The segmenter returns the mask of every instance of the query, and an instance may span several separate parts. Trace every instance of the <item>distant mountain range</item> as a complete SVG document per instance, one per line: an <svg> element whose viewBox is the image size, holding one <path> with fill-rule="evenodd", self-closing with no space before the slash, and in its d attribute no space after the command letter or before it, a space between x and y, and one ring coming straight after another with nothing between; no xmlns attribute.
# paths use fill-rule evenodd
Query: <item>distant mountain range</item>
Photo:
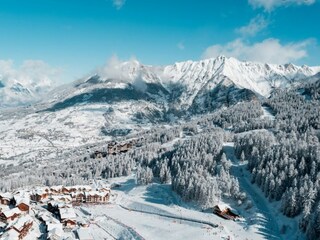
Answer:
<svg viewBox="0 0 320 240"><path fill-rule="evenodd" d="M318 79L320 67L296 66L292 64L279 65L250 62L243 62L236 59L220 56L214 59L181 62L162 67L144 65L136 61L124 62L89 77L55 89L48 94L42 101L45 105L47 110L54 111L77 105L82 105L88 103L98 103L117 104L121 102L133 101L142 103L157 112L199 112L197 113L208 111L243 100L247 100L269 96L274 89L292 87L310 79ZM51 88L41 89L36 86L26 86L16 81L11 81L7 84L0 80L0 107L30 103L43 97L43 92Z"/></svg>

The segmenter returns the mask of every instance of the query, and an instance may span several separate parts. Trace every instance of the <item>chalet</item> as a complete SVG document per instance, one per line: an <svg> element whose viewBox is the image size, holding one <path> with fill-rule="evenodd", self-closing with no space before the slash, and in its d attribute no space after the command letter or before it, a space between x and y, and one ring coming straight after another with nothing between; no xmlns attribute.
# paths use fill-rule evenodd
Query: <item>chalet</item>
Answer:
<svg viewBox="0 0 320 240"><path fill-rule="evenodd" d="M63 202L59 202L57 201L52 200L48 202L47 207L48 211L55 214L59 215L59 213L60 209L65 208L70 208L73 206L71 205Z"/></svg>
<svg viewBox="0 0 320 240"><path fill-rule="evenodd" d="M73 208L60 208L59 210L59 214L61 222L64 226L68 227L72 227L76 226L76 215Z"/></svg>
<svg viewBox="0 0 320 240"><path fill-rule="evenodd" d="M84 185L82 186L75 186L77 189L77 191L87 192L92 190L92 187Z"/></svg>
<svg viewBox="0 0 320 240"><path fill-rule="evenodd" d="M30 206L28 203L24 202L20 202L20 203L16 205L19 210L23 212L29 212Z"/></svg>
<svg viewBox="0 0 320 240"><path fill-rule="evenodd" d="M62 194L69 194L71 192L71 188L66 187L62 187L62 191L61 189Z"/></svg>
<svg viewBox="0 0 320 240"><path fill-rule="evenodd" d="M85 201L85 194L83 192L79 192L72 195L73 202L80 203L86 202Z"/></svg>
<svg viewBox="0 0 320 240"><path fill-rule="evenodd" d="M77 192L77 188L74 186L70 186L72 187L63 187L68 190L69 193L72 193Z"/></svg>
<svg viewBox="0 0 320 240"><path fill-rule="evenodd" d="M11 193L1 193L0 196L0 204L5 205L10 205L11 202L13 197Z"/></svg>
<svg viewBox="0 0 320 240"><path fill-rule="evenodd" d="M55 195L50 198L50 199L57 202L70 203L72 202L72 197L69 195Z"/></svg>
<svg viewBox="0 0 320 240"><path fill-rule="evenodd" d="M122 152L126 152L132 148L133 146L134 145L130 142L128 143L126 143L122 145L120 151Z"/></svg>
<svg viewBox="0 0 320 240"><path fill-rule="evenodd" d="M56 195L57 194L61 194L62 192L62 190L63 186L54 186L50 187L50 190L51 194Z"/></svg>
<svg viewBox="0 0 320 240"><path fill-rule="evenodd" d="M213 209L213 213L214 213L219 216L225 219L230 220L235 220L240 218L240 215L237 214L228 207L227 207L216 205Z"/></svg>
<svg viewBox="0 0 320 240"><path fill-rule="evenodd" d="M77 221L73 219L65 219L63 220L62 221L63 225L68 228L72 228L76 227L77 223Z"/></svg>
<svg viewBox="0 0 320 240"><path fill-rule="evenodd" d="M109 201L109 192L102 192L96 191L93 191L86 193L86 203L105 203Z"/></svg>
<svg viewBox="0 0 320 240"><path fill-rule="evenodd" d="M103 157L103 153L99 151L95 151L94 154L95 158L102 158Z"/></svg>
<svg viewBox="0 0 320 240"><path fill-rule="evenodd" d="M16 207L17 207L23 212L28 212L30 208L30 199L29 197L25 197L25 195L21 195L23 196L14 196L14 200Z"/></svg>
<svg viewBox="0 0 320 240"><path fill-rule="evenodd" d="M50 224L60 224L60 221L55 218L48 212L43 212L39 214L38 213L37 217L44 225L48 226Z"/></svg>
<svg viewBox="0 0 320 240"><path fill-rule="evenodd" d="M46 213L43 213L40 217L39 219L44 223L47 233L47 234L48 239L54 240L58 240L62 239L63 233L64 235L63 227L59 220Z"/></svg>
<svg viewBox="0 0 320 240"><path fill-rule="evenodd" d="M21 215L21 212L18 207L11 209L7 211L2 212L0 215L0 220L4 222L7 222L15 220L15 219Z"/></svg>
<svg viewBox="0 0 320 240"><path fill-rule="evenodd" d="M112 155L110 154L115 155L119 153L123 153L126 152L133 147L133 142L131 141L129 142L123 143L119 143L113 142L108 144L108 154L110 155Z"/></svg>
<svg viewBox="0 0 320 240"><path fill-rule="evenodd" d="M106 192L110 193L111 189L107 187L102 187L104 188L100 188L99 191L100 192Z"/></svg>
<svg viewBox="0 0 320 240"><path fill-rule="evenodd" d="M17 221L12 224L11 228L18 232L19 236L18 239L23 239L28 233L33 224L33 220L29 215L25 215L27 216L20 217Z"/></svg>
<svg viewBox="0 0 320 240"><path fill-rule="evenodd" d="M30 199L37 202L42 202L49 197L49 189L45 189L44 191L40 190L35 191L30 195Z"/></svg>

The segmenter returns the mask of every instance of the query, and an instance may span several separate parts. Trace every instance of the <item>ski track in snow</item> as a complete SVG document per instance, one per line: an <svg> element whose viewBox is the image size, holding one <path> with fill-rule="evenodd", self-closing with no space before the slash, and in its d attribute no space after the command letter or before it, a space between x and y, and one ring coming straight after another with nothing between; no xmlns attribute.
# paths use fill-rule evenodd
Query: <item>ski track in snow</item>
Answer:
<svg viewBox="0 0 320 240"><path fill-rule="evenodd" d="M240 165L235 155L234 150L234 142L229 142L224 144L223 149L228 159L232 160L232 166L231 170L234 176L238 179L239 183L241 189L247 193L251 198L258 210L257 219L263 228L259 229L263 235L269 239L278 239L282 240L277 221L275 216L273 216L268 206L267 200L260 194L256 191L250 182L241 171L245 171L244 167L245 165ZM259 218L259 215L264 216Z"/></svg>

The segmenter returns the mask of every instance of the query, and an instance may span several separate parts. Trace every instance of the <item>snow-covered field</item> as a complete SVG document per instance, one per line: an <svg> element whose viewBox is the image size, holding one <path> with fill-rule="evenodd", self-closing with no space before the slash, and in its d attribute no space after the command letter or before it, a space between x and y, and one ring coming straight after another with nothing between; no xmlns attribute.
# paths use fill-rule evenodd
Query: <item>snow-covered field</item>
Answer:
<svg viewBox="0 0 320 240"><path fill-rule="evenodd" d="M102 239L102 236L112 239L204 239L238 239L236 240L281 239L276 237L266 228L265 221L263 214L255 213L255 206L244 215L244 219L240 221L232 221L223 219L215 215L210 211L203 211L192 204L188 204L181 201L179 197L172 191L169 185L163 185L155 183L147 186L137 186L135 182L134 175L133 176L112 179L112 183L116 182L122 186L117 189L113 189L113 196L110 204L106 205L87 206L83 207L92 215L87 215L83 214L83 217L92 219L90 227L91 234L97 239ZM240 213L244 213L242 208L238 208Z"/></svg>
<svg viewBox="0 0 320 240"><path fill-rule="evenodd" d="M84 148L91 145L99 145L99 143L104 143L111 140L111 137L103 134L102 128L106 126L111 129L144 129L149 128L147 123L142 126L133 121L128 109L133 109L133 112L139 112L138 106L131 103L119 105L119 109L114 107L112 114L104 115L109 109L110 105L97 104L85 105L72 107L55 112L50 111L37 113L19 112L10 112L0 113L0 164L17 164L24 161L51 159L56 157L63 152L65 153L74 149Z"/></svg>

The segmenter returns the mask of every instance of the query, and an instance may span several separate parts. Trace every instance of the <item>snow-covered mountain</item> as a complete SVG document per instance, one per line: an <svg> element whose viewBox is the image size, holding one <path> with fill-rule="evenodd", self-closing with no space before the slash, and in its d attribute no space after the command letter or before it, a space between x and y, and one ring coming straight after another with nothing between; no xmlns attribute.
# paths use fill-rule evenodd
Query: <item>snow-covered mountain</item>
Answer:
<svg viewBox="0 0 320 240"><path fill-rule="evenodd" d="M96 102L114 104L131 100L150 104L169 111L184 111L203 112L244 100L249 100L261 97L268 97L275 88L286 88L300 84L304 80L311 77L320 72L320 67L296 66L292 64L279 65L250 62L243 62L236 59L220 56L216 58L197 61L186 61L163 67L143 65L137 61L121 62L107 66L101 69L94 75L76 82L49 95L52 106L49 110L57 110L76 105Z"/></svg>
<svg viewBox="0 0 320 240"><path fill-rule="evenodd" d="M40 99L46 93L53 88L49 83L44 85L36 82L24 83L26 82L21 82L15 79L2 79L0 74L0 108L7 107L22 106L30 104Z"/></svg>
<svg viewBox="0 0 320 240"><path fill-rule="evenodd" d="M237 88L250 90L261 96L268 97L274 88L285 87L290 87L292 84L297 83L307 77L314 75L320 71L320 67L296 66L292 64L279 65L258 63L254 62L242 62L234 58L227 58L223 56L219 56L218 58L212 59L208 59L196 62L190 61L178 63L163 68L163 74L165 78L174 83L185 87L186 89L181 95L181 102L187 103L190 105L192 101L202 93L207 91L211 91L217 86L221 85L228 86L232 85Z"/></svg>
<svg viewBox="0 0 320 240"><path fill-rule="evenodd" d="M97 70L96 74L56 89L44 98L44 102L52 104L51 109L58 109L93 102L118 102L126 100L141 100L156 103L166 110L183 111L193 110L191 111L201 112L219 107L226 104L230 104L242 100L249 100L256 97L268 97L274 88L285 88L293 86L308 78L310 79L320 71L320 67L296 66L292 64L279 65L250 62L243 62L236 59L220 56L215 58L198 61L191 61L181 62L166 66L154 66L144 65L135 60L124 62L114 61ZM23 81L1 77L0 82L0 107L30 103L40 98L51 89L51 85L39 84L34 80Z"/></svg>
<svg viewBox="0 0 320 240"><path fill-rule="evenodd" d="M64 149L100 142L115 136L121 136L131 133L137 133L145 129L150 129L156 124L166 124L170 121L178 119L182 116L189 116L195 113L203 113L224 107L232 106L238 102L268 97L274 88L280 88L289 87L319 80L320 67L295 66L291 64L283 65L277 65L248 62L242 62L235 59L221 56L215 59L210 59L199 61L188 61L162 67L144 65L136 61L116 62L98 70L95 74L66 85L56 88L45 96L42 101L27 107L1 109L0 114L0 138L10 140L2 144L1 152L6 159L18 155L29 159L33 153L30 149L41 149L48 152L48 156L55 148ZM1 80L0 95L2 105L11 100L3 96L12 96L16 99L23 99L22 96L33 99L41 92L36 87L10 84ZM300 91L308 94L312 91Z"/></svg>

